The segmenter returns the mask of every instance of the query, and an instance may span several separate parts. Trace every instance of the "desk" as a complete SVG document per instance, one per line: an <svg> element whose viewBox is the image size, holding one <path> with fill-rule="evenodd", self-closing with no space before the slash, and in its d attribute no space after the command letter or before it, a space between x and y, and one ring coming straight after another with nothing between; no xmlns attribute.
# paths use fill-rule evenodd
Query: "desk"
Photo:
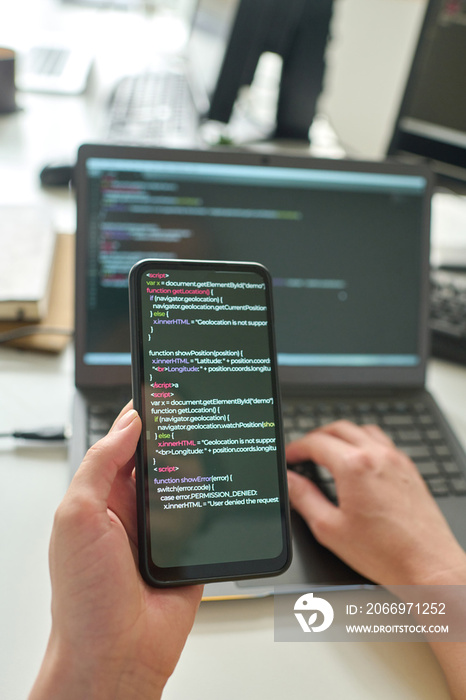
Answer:
<svg viewBox="0 0 466 700"><path fill-rule="evenodd" d="M166 690L165 700L208 700L212 698L259 700L320 698L357 700L446 700L449 695L436 661L426 644L352 643L279 644L273 642L273 599L203 603L179 665ZM47 555L53 514L68 485L67 451L65 446L17 445L5 438L0 441L0 663L0 696L6 700L24 700L34 680L44 652L50 625L50 590ZM74 203L70 193L46 193L38 189L37 169L51 158L69 155L79 143L93 136L92 103L87 96L80 98L48 98L38 95L21 95L22 112L0 119L0 203L43 201L51 208L58 229L72 232L74 225ZM61 356L44 356L0 347L0 429L59 425L70 419L73 388L73 354L70 346ZM463 401L466 394L466 369L434 360L429 364L428 383L466 448L466 414Z"/></svg>

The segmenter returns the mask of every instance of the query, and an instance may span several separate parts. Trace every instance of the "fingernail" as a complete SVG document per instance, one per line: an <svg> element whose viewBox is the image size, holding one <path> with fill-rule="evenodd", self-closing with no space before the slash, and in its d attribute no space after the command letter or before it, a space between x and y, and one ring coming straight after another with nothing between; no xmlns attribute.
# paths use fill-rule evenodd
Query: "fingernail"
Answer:
<svg viewBox="0 0 466 700"><path fill-rule="evenodd" d="M120 418L117 422L115 426L115 430L122 430L129 426L135 419L138 415L137 410L131 409Z"/></svg>

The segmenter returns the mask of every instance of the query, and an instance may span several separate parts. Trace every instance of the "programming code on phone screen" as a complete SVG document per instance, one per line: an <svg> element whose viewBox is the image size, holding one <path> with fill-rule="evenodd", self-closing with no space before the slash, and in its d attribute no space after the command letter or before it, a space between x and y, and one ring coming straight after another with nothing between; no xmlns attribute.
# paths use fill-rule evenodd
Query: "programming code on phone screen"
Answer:
<svg viewBox="0 0 466 700"><path fill-rule="evenodd" d="M273 558L281 554L283 543L279 490L280 444L277 445L276 406L270 338L270 315L264 278L256 272L169 269L163 266L143 272L141 280L144 382L144 400L149 498L152 530L151 544L153 557L158 566L174 566Z"/></svg>

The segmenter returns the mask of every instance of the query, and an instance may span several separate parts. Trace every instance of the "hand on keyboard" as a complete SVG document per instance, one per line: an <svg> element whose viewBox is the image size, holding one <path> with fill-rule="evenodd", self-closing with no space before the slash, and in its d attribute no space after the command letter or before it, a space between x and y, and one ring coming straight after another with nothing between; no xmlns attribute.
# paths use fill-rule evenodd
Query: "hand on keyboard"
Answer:
<svg viewBox="0 0 466 700"><path fill-rule="evenodd" d="M367 578L385 585L396 585L420 583L441 583L447 572L454 578L455 569L466 583L466 555L455 539L437 505L429 493L424 481L410 458L395 447L391 439L378 427L369 425L359 426L344 420L321 427L287 446L287 460L290 465L311 461L322 466L334 479L338 505L330 501L314 483L297 473L289 473L290 503L306 521L318 540Z"/></svg>

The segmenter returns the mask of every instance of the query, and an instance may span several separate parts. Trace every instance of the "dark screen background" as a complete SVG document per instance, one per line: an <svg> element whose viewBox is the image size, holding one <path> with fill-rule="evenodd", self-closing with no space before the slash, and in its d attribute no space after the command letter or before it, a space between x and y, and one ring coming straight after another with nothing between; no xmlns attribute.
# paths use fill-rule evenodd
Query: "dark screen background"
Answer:
<svg viewBox="0 0 466 700"><path fill-rule="evenodd" d="M140 288L142 340L141 345L144 370L144 410L143 432L146 436L146 451L151 530L151 549L153 561L162 568L226 562L275 559L282 554L284 546L278 472L284 469L281 443L276 437L278 415L270 339L271 319L262 275L247 272L179 271L164 267L162 263L142 271ZM205 281L255 285L252 289L220 287L212 290L212 297L176 294L176 290L205 291ZM148 273L167 274L160 280L146 277ZM185 479L207 479L191 486Z"/></svg>
<svg viewBox="0 0 466 700"><path fill-rule="evenodd" d="M404 110L404 115L431 124L466 133L466 7L464 3L445 0L436 3L439 9L423 36L421 45Z"/></svg>
<svg viewBox="0 0 466 700"><path fill-rule="evenodd" d="M421 193L409 194L323 188L258 186L198 181L181 181L163 176L141 178L141 174L114 171L91 180L90 200L89 321L86 346L88 352L129 352L127 274L132 264L143 257L169 257L256 261L265 265L273 276L278 353L361 353L365 354L416 353L419 306L418 287L420 261Z"/></svg>

